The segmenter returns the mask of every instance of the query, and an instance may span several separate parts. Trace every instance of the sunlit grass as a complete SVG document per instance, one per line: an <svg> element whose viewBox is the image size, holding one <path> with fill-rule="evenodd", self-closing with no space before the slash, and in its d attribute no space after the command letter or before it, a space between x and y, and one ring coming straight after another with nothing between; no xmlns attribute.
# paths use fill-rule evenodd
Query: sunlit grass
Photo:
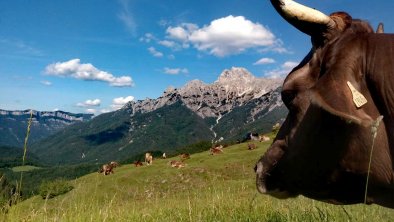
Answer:
<svg viewBox="0 0 394 222"><path fill-rule="evenodd" d="M246 144L240 144L225 149L223 154L213 156L205 152L192 155L185 168L179 169L171 168L168 163L172 159L160 160L154 160L153 166L135 167L131 165L125 165L115 169L115 174L107 176L96 173L91 174L70 182L75 188L68 193L48 200L44 200L38 196L29 199L11 208L8 214L2 216L8 221L368 221L393 221L394 215L393 210L374 205L370 206L364 205L340 206L332 205L301 197L285 200L280 200L257 193L255 186L253 167L257 160L267 147L269 143L256 143L259 148L251 151L247 150Z"/></svg>

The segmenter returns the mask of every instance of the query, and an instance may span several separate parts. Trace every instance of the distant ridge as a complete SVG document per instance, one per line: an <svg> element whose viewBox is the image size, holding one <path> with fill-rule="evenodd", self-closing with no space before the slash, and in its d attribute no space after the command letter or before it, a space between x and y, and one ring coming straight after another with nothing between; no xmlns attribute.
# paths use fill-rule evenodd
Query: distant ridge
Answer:
<svg viewBox="0 0 394 222"><path fill-rule="evenodd" d="M8 110L0 109L0 145L18 147L22 147L24 142L28 121L30 117L30 113L33 112L33 116L31 128L31 133L29 139L29 145L41 139L45 138L70 125L75 123L88 121L93 118L93 114L84 114L80 113L76 114L62 111L48 111L24 110Z"/></svg>

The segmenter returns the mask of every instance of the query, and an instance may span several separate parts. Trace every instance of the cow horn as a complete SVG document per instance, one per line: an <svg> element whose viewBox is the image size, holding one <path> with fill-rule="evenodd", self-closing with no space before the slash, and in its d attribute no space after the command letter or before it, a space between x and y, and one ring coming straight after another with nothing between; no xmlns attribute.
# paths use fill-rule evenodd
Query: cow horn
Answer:
<svg viewBox="0 0 394 222"><path fill-rule="evenodd" d="M306 6L300 4L292 0L270 0L273 6L284 19L295 27L299 30L307 34L312 36L312 35L324 32L328 29L335 28L336 25L333 19L323 13L319 11Z"/></svg>

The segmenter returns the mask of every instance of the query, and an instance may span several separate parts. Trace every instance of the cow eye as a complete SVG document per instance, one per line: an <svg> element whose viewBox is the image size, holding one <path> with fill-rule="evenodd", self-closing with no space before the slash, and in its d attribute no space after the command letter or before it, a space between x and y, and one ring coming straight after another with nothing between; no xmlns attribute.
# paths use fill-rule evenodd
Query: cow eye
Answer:
<svg viewBox="0 0 394 222"><path fill-rule="evenodd" d="M286 91L282 91L281 94L282 100L287 107L289 107L296 96L296 91L292 90L284 90Z"/></svg>

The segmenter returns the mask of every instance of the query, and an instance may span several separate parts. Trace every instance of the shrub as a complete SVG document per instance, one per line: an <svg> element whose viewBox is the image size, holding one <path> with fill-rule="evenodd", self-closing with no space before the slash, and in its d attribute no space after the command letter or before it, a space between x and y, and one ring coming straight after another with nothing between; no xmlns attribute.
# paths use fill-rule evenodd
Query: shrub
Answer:
<svg viewBox="0 0 394 222"><path fill-rule="evenodd" d="M53 198L59 195L64 194L68 192L73 189L73 186L70 185L69 182L63 179L57 179L53 181L44 181L40 186L39 193L42 197L44 199L48 199Z"/></svg>
<svg viewBox="0 0 394 222"><path fill-rule="evenodd" d="M10 184L5 176L1 171L0 174L0 206L1 208L7 205L11 205L13 200L12 198L14 197L16 189L14 185Z"/></svg>

